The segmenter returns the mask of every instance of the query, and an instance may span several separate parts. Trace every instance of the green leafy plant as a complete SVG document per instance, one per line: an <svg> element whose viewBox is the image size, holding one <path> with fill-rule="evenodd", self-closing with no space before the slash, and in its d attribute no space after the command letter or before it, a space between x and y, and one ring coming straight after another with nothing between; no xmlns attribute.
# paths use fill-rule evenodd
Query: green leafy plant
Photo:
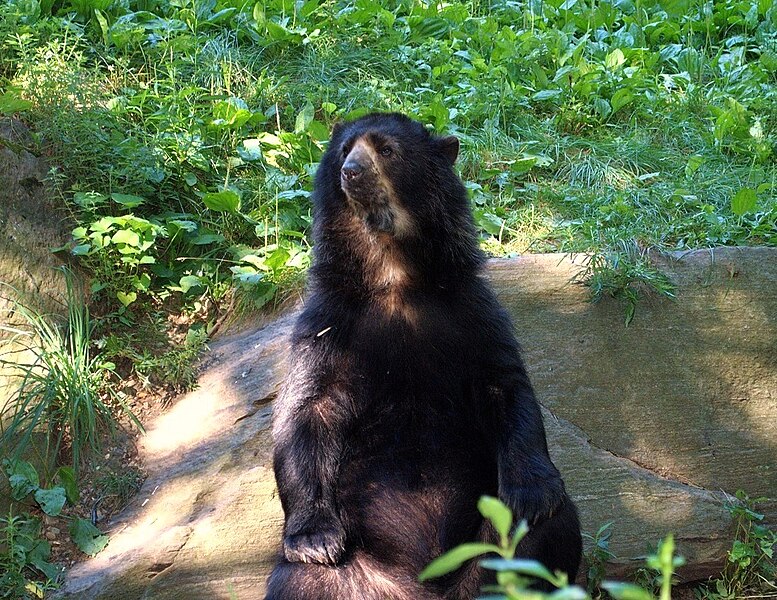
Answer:
<svg viewBox="0 0 777 600"><path fill-rule="evenodd" d="M98 292L104 289L125 308L137 300L138 294L148 292L151 285L151 277L148 266L157 263L153 252L157 239L166 232L161 226L130 214L116 217L104 216L86 226L77 227L72 233L75 245L71 249L72 254L82 257L86 264L95 274L96 278L92 286L92 292ZM83 194L79 193L75 195L77 203L91 208L105 202L105 197L97 193ZM139 197L113 193L114 198L126 206L139 206L144 200Z"/></svg>
<svg viewBox="0 0 777 600"><path fill-rule="evenodd" d="M68 320L62 327L18 302L13 302L14 312L24 320L27 329L16 334L11 341L22 345L31 358L20 363L13 359L20 352L16 348L12 357L0 357L0 363L20 379L17 389L0 412L1 432L0 441L5 454L18 458L30 450L31 440L37 431L45 438L41 450L46 465L55 463L66 448L70 453L73 468L77 471L84 456L99 449L101 432L114 432L116 428L115 411L123 411L138 427L142 427L124 401L108 383L114 367L91 348L92 323L88 310L74 285L72 275L66 270Z"/></svg>
<svg viewBox="0 0 777 600"><path fill-rule="evenodd" d="M514 558L519 544L529 531L528 525L523 520L513 531L513 516L511 510L495 497L483 496L478 503L478 510L493 525L499 536L499 544L479 543L471 543L463 544L449 551L433 561L419 574L419 580L424 581L445 575L458 569L466 562L474 558L489 554L495 554L500 558L488 558L479 562L482 567L496 572L497 585L493 587L488 586L487 591L502 594L499 598L520 598L527 592L527 588L535 579L545 581L558 588L566 588L569 582L565 573L552 573L537 561ZM574 594L583 593L579 588L575 588L573 594L567 597L581 597Z"/></svg>
<svg viewBox="0 0 777 600"><path fill-rule="evenodd" d="M485 586L483 591L489 594L487 598L495 600L532 600L551 599L588 600L592 597L578 586L570 585L566 574L560 572L552 573L539 562L515 557L518 545L530 530L524 520L514 528L512 511L498 499L485 496L479 500L478 508L482 516L492 524L499 537L499 544L477 543L466 543L452 549L430 563L419 575L419 580L424 581L445 575L458 569L469 560L489 554L497 557L483 559L478 563L482 568L495 572L497 584ZM672 579L676 568L684 564L684 558L674 556L674 538L670 535L660 542L658 552L647 557L648 568L656 570L659 574L658 581L660 589L659 600L671 600ZM635 584L609 581L604 581L601 585L614 600L656 600L651 592ZM548 583L558 589L551 593L544 593L530 588L537 581ZM597 535L601 540L609 525L602 527Z"/></svg>
<svg viewBox="0 0 777 600"><path fill-rule="evenodd" d="M610 551L609 542L612 531L611 532L612 521L601 526L594 535L583 533L583 537L588 539L591 543L590 549L585 554L585 562L588 567L586 580L587 584L587 591L590 596L595 599L602 597L601 585L606 574L606 563L616 556Z"/></svg>
<svg viewBox="0 0 777 600"><path fill-rule="evenodd" d="M149 347L136 348L138 342L132 337L109 336L104 342L104 353L114 360L124 359L130 361L135 372L140 378L145 387L150 388L154 385L166 385L178 392L188 391L194 388L197 381L196 360L206 350L207 330L203 327L190 327L182 342L159 353L154 353Z"/></svg>
<svg viewBox="0 0 777 600"><path fill-rule="evenodd" d="M69 467L60 467L57 473L57 478L60 484L49 487L41 487L39 475L32 464L18 459L4 459L2 463L11 489L11 499L16 503L32 504L49 517L61 517L66 501L74 505L79 499L79 492L75 482L75 471ZM100 551L108 543L108 538L96 529L90 521L75 517L71 519L70 532L74 542L85 554L93 555ZM50 571L44 571L48 576ZM51 569L57 569L51 565Z"/></svg>
<svg viewBox="0 0 777 600"><path fill-rule="evenodd" d="M51 562L51 543L41 536L41 520L30 515L28 511L35 509L50 518L70 519L71 539L82 552L93 555L100 551L108 543L108 537L99 532L88 520L67 517L62 513L67 501L74 505L78 500L79 494L75 481L75 471L70 467L61 467L55 475L59 485L41 486L39 474L32 464L22 460L5 458L1 463L10 488L11 508L7 518L0 518L0 597L17 599L42 598L47 590L55 589L63 569ZM19 512L20 506L27 510Z"/></svg>
<svg viewBox="0 0 777 600"><path fill-rule="evenodd" d="M309 263L309 198L314 173L333 123L374 110L400 110L462 139L461 171L472 194L476 226L488 251L502 256L529 251L592 252L604 257L600 293L622 296L632 317L636 288L664 286L640 261L628 268L618 245L637 239L645 247L668 250L739 244L774 244L777 240L777 199L774 194L775 8L771 2L749 3L725 0L706 5L644 1L607 3L462 3L355 2L337 8L318 2L228 5L170 2L73 2L52 17L51 2L14 0L0 6L0 76L10 110L22 110L39 129L43 147L68 178L62 192L77 221L74 249L104 293L133 324L132 312L180 293L188 303L204 293L223 299L233 287L259 307L271 301Z"/></svg>
<svg viewBox="0 0 777 600"><path fill-rule="evenodd" d="M765 516L757 511L757 505L767 498L751 498L740 489L726 506L736 522L735 540L731 549L728 553L726 565L721 576L698 590L697 597L715 600L731 600L744 597L767 597L777 594L777 561L774 556L777 545L777 533L762 524Z"/></svg>
<svg viewBox="0 0 777 600"><path fill-rule="evenodd" d="M16 515L10 513L5 517L0 517L0 597L23 600L43 598L46 591L54 589L62 571L49 561L51 550L49 542L40 536L40 520L26 515Z"/></svg>
<svg viewBox="0 0 777 600"><path fill-rule="evenodd" d="M675 546L673 537L671 534L659 542L657 551L646 557L646 567L644 571L647 575L646 587L628 583L612 582L605 582L601 585L609 594L617 600L654 600L657 596L658 600L671 600L672 586L674 582L675 570L686 563L684 558L674 555Z"/></svg>

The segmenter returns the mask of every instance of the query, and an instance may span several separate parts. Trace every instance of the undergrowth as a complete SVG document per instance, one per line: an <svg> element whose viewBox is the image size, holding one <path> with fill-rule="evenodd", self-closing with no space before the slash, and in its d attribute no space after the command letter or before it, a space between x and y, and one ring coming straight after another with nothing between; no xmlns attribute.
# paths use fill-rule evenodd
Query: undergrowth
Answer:
<svg viewBox="0 0 777 600"><path fill-rule="evenodd" d="M11 376L18 380L13 394L0 409L0 448L3 456L19 459L33 447L40 455L40 462L47 467L63 461L65 452L69 452L72 468L77 472L83 460L100 450L101 434L116 432L117 412L124 412L138 427L143 429L111 381L116 366L92 348L93 322L82 295L74 286L72 273L65 271L67 320L61 325L18 302L12 304L15 315L23 320L22 326L12 328L14 335L3 343L0 365Z"/></svg>
<svg viewBox="0 0 777 600"><path fill-rule="evenodd" d="M777 239L774 154L777 117L777 9L772 1L703 0L452 2L443 5L407 0L388 2L315 0L248 3L231 0L90 2L70 0L7 0L0 9L0 113L15 114L36 124L39 152L48 154L57 166L59 188L78 226L68 247L94 274L93 290L130 323L139 307L174 294L189 302L204 295L217 303L236 292L255 306L265 305L309 263L309 196L315 169L333 122L375 110L399 110L463 140L461 172L470 191L475 218L485 249L500 256L530 251L589 252L596 254L594 294L623 297L633 317L635 290L642 285L667 293L668 287L641 257L629 264L619 245L632 242L657 251L744 244L774 245Z"/></svg>

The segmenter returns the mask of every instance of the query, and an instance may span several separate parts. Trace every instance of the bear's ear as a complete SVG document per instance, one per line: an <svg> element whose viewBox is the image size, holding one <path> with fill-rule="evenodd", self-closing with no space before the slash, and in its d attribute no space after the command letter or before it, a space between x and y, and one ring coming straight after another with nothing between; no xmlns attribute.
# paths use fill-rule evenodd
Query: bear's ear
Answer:
<svg viewBox="0 0 777 600"><path fill-rule="evenodd" d="M459 148L459 140L454 136L446 136L448 137L438 138L437 143L442 154L447 158L451 165L455 164L455 162L458 156Z"/></svg>

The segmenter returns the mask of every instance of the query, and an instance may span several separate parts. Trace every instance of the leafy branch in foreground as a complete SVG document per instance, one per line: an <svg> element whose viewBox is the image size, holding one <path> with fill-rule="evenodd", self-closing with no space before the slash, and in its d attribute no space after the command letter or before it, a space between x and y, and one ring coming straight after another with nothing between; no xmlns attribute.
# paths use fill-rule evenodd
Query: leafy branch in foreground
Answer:
<svg viewBox="0 0 777 600"><path fill-rule="evenodd" d="M499 544L479 543L467 543L454 548L433 561L419 575L420 582L443 576L457 570L467 561L485 555L494 554L498 557L486 558L479 563L482 568L495 572L496 585L485 586L483 591L489 594L480 598L491 600L591 600L591 596L579 586L570 585L566 574L561 572L552 573L538 561L515 557L519 544L529 531L526 521L521 521L510 535L513 524L513 516L511 510L496 498L483 496L477 505L481 515L493 525L499 536ZM660 542L657 553L647 557L647 566L660 572L660 600L671 600L672 579L675 569L685 563L682 557L674 556L674 537L670 535ZM651 592L635 584L610 581L604 581L601 586L616 600L656 600ZM547 582L557 589L550 594L530 588L537 581Z"/></svg>

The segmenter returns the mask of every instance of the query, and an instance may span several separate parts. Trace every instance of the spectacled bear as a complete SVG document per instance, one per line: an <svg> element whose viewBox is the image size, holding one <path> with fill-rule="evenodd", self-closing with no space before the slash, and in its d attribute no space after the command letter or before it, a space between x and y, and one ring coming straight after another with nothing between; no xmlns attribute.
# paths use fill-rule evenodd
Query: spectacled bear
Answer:
<svg viewBox="0 0 777 600"><path fill-rule="evenodd" d="M314 257L307 300L292 335L290 374L276 405L273 426L275 475L285 517L282 558L270 575L266 600L464 600L477 596L484 574L474 563L449 576L421 584L416 576L430 561L459 544L494 536L477 511L476 503L483 494L497 496L532 527L518 552L575 578L582 550L577 512L548 453L542 418L508 316L480 274L485 259L479 248L466 192L453 167L460 145L455 137L432 137L421 124L399 114L372 114L335 127L316 176L314 195Z"/></svg>

